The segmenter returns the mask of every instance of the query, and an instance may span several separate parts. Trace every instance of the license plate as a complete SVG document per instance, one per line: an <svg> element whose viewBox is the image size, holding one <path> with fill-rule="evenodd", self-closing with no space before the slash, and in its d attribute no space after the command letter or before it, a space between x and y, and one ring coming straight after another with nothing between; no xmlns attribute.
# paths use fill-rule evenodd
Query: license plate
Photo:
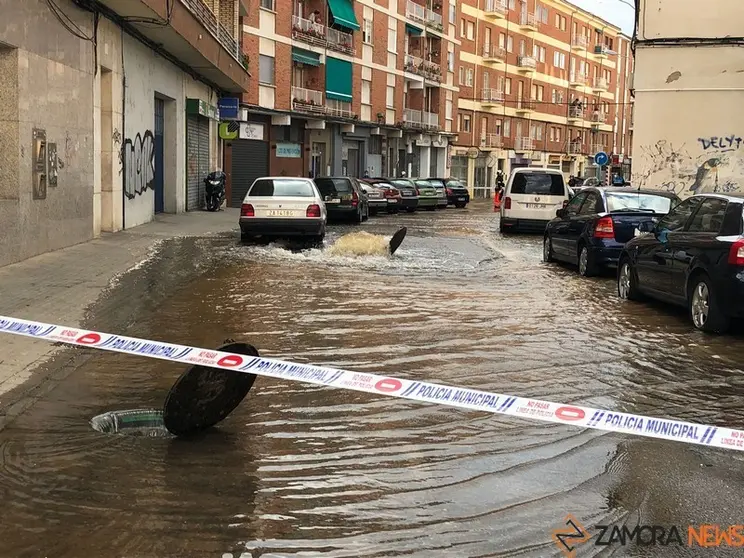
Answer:
<svg viewBox="0 0 744 558"><path fill-rule="evenodd" d="M525 207L528 209L545 209L547 206L544 204L525 204Z"/></svg>
<svg viewBox="0 0 744 558"><path fill-rule="evenodd" d="M458 197L458 199L457 197L458 201L464 201L467 199L464 197Z"/></svg>
<svg viewBox="0 0 744 558"><path fill-rule="evenodd" d="M388 203L398 203L398 200L396 199L388 199Z"/></svg>
<svg viewBox="0 0 744 558"><path fill-rule="evenodd" d="M333 204L340 204L341 200L339 199L328 199L327 198L326 203Z"/></svg>
<svg viewBox="0 0 744 558"><path fill-rule="evenodd" d="M289 217L294 215L294 211L290 210L270 210L266 213L270 217Z"/></svg>

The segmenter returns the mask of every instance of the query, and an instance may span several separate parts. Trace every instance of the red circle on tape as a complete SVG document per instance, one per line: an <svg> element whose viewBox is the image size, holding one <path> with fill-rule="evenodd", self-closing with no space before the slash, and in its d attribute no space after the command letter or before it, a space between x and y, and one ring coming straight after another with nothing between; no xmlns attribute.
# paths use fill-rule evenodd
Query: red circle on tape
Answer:
<svg viewBox="0 0 744 558"><path fill-rule="evenodd" d="M229 355L219 360L217 364L220 366L233 367L241 365L243 361L242 357L235 355Z"/></svg>
<svg viewBox="0 0 744 558"><path fill-rule="evenodd" d="M77 338L76 342L83 344L88 344L90 345L99 343L101 340L101 336L96 333L87 333Z"/></svg>
<svg viewBox="0 0 744 558"><path fill-rule="evenodd" d="M379 391L387 393L391 393L400 390L402 387L402 382L396 379L388 378L377 382L374 387Z"/></svg>
<svg viewBox="0 0 744 558"><path fill-rule="evenodd" d="M555 416L560 419L568 421L575 421L583 419L585 417L585 413L582 409L574 407L564 407L566 406L558 408L555 412Z"/></svg>

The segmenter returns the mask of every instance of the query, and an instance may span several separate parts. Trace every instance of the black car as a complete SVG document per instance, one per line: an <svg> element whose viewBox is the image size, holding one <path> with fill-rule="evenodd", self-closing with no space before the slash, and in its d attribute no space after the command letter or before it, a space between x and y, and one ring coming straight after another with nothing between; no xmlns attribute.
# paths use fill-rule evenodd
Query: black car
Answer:
<svg viewBox="0 0 744 558"><path fill-rule="evenodd" d="M430 178L425 179L438 188L444 188L446 193L447 205L452 205L458 208L462 208L466 207L470 200L470 195L468 190L459 180L452 178L443 179L441 178Z"/></svg>
<svg viewBox="0 0 744 558"><path fill-rule="evenodd" d="M350 177L317 177L314 181L325 203L329 221L350 220L357 223L367 220L369 216L369 203L367 195L357 179Z"/></svg>
<svg viewBox="0 0 744 558"><path fill-rule="evenodd" d="M634 190L618 187L596 188L591 187L583 189L572 198L564 208L557 210L555 219L549 222L546 228L543 245L543 259L547 262L558 260L578 265L580 274L588 277L598 274L604 266L616 266L625 243L634 238L635 231L654 219L666 215L680 200L675 194L656 190Z"/></svg>
<svg viewBox="0 0 744 558"><path fill-rule="evenodd" d="M732 320L744 317L744 225L743 221L744 195L699 194L691 197L682 202L656 223L644 227L641 235L628 242L621 253L617 279L619 296L624 299L638 300L644 295L666 302L688 307L694 327L705 332L726 333Z"/></svg>

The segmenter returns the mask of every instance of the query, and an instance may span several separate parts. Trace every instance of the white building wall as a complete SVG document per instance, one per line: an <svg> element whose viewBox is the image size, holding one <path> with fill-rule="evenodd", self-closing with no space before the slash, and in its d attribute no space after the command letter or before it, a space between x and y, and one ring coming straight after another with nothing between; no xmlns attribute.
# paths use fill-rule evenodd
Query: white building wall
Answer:
<svg viewBox="0 0 744 558"><path fill-rule="evenodd" d="M696 193L718 191L744 191L744 113L741 109L744 99L744 75L741 71L744 58L744 47L731 45L700 46L696 45L646 45L642 43L637 46L634 82L635 92L635 109L633 151L633 183L640 186L674 191L683 198ZM699 3L691 0L645 0L641 3L639 39L741 36L741 23L744 19L744 3L739 0L720 0L715 9L701 10Z"/></svg>

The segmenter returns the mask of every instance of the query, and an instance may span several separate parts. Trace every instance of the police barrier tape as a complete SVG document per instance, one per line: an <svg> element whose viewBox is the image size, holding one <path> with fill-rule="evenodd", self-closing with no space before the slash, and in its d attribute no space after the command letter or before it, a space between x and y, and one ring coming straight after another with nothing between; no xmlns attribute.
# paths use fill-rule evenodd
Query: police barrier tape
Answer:
<svg viewBox="0 0 744 558"><path fill-rule="evenodd" d="M467 409L508 415L599 430L744 451L744 431L667 419L663 419L539 400L431 383L342 370L261 357L253 357L80 329L76 328L0 316L0 332L74 345L148 357L191 365L201 365L263 376L335 387Z"/></svg>

